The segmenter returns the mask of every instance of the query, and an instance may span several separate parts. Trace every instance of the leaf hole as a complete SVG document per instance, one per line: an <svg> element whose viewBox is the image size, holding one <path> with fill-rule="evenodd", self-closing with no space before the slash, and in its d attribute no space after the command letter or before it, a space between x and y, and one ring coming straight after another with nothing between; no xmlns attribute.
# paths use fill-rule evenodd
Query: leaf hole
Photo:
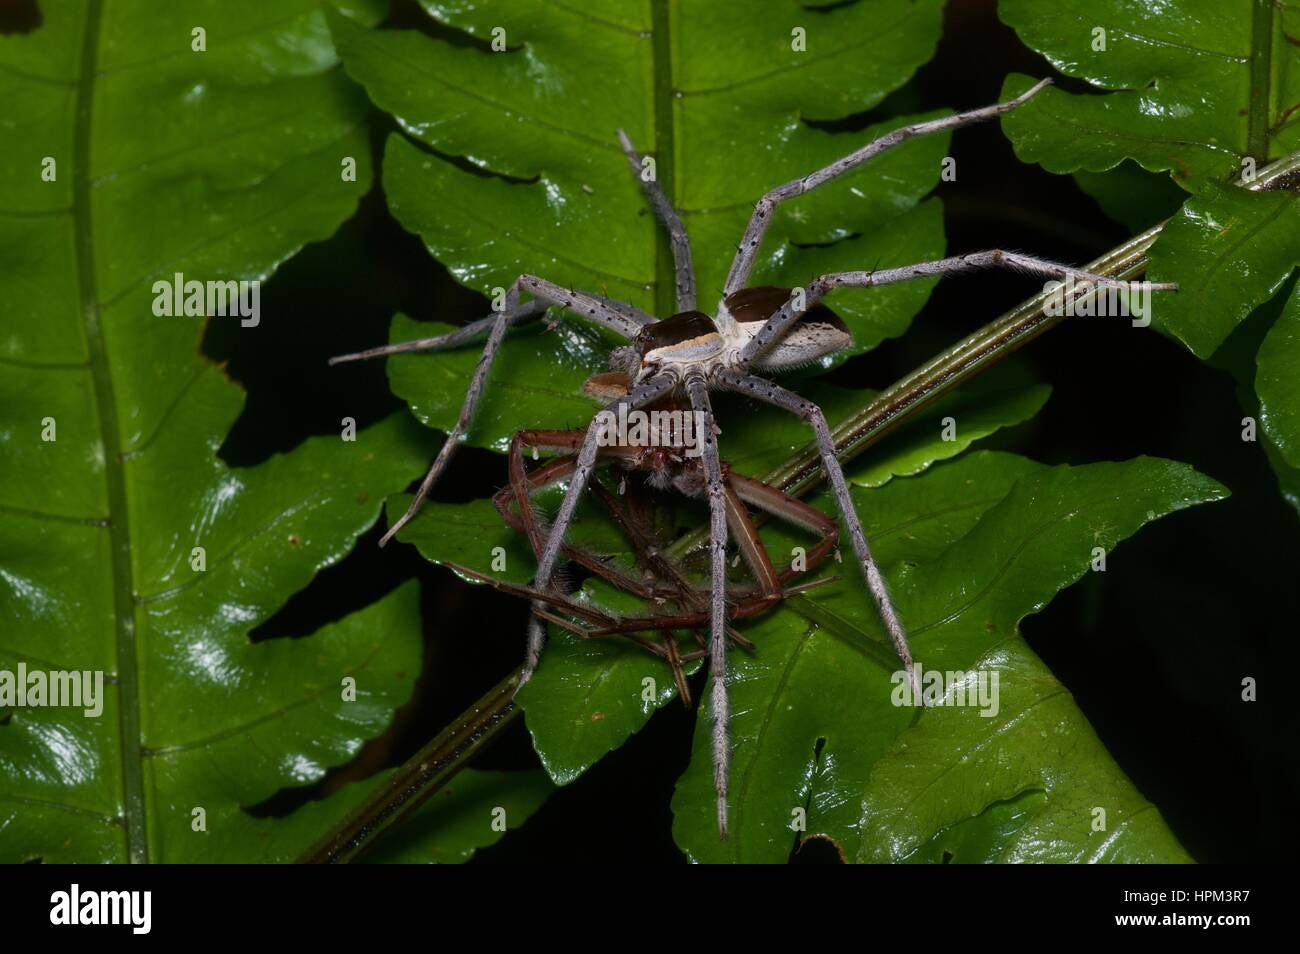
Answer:
<svg viewBox="0 0 1300 954"><path fill-rule="evenodd" d="M43 18L37 0L8 0L0 5L0 35L30 33L42 24Z"/></svg>

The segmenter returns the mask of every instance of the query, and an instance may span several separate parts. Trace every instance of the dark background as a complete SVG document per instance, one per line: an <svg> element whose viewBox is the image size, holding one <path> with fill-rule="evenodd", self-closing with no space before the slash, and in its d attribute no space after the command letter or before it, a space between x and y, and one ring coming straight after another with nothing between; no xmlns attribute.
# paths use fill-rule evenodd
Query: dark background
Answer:
<svg viewBox="0 0 1300 954"><path fill-rule="evenodd" d="M1119 460L1146 453L1184 461L1229 486L1231 499L1160 519L1117 548L1106 574L1088 574L1022 627L1031 644L1072 692L1109 750L1196 858L1205 862L1284 860L1278 847L1295 841L1297 719L1280 692L1294 670L1300 535L1295 512L1281 499L1261 446L1240 441L1241 406L1234 379L1155 333L1134 334L1120 322L1069 321L1013 357L1004 372L1050 382L1054 396L1036 419L986 442L1049 463ZM330 241L304 249L263 288L265 321L255 330L215 322L203 348L248 390L248 404L221 452L232 465L253 464L314 434L336 434L342 417L353 416L363 426L403 407L388 391L381 362L327 369L326 357L385 342L392 313L457 322L487 314L487 300L459 286L389 214L376 184L358 212ZM256 635L292 639L365 605L412 576L422 580L426 649L424 675L391 731L315 789L283 794L256 810L278 815L342 782L403 760L522 659L526 605L459 581L400 543L380 551L376 527L341 565L325 572ZM631 741L553 797L523 828L477 856L476 861L677 861L669 805L675 781L688 762L694 713L670 705ZM941 185L950 253L1002 246L1081 264L1129 236L1073 183L1017 161L996 123L957 131L958 182ZM1054 76L1054 70L996 19L993 0L949 1L939 52L903 93L842 126L853 129L893 113L980 106L996 101L1008 71ZM880 388L1041 288L1039 280L991 273L942 283L907 335L835 371L836 383ZM438 487L438 500L469 500L505 483L504 457L466 448ZM482 767L524 768L538 765L521 721L475 763ZM1252 354L1262 331L1258 321L1245 324L1224 353ZM412 2L396 0L393 23L429 29ZM392 124L374 112L375 163ZM1241 703L1241 678L1257 678L1260 702ZM796 860L828 861L830 850L810 845Z"/></svg>

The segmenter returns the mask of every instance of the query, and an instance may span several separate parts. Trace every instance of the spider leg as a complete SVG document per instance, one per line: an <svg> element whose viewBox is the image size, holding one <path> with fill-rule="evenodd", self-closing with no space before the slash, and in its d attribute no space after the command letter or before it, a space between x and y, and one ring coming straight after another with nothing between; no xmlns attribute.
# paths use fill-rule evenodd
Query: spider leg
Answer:
<svg viewBox="0 0 1300 954"><path fill-rule="evenodd" d="M644 325L655 322L654 318L629 304L599 297L582 291L572 290L532 275L525 274L520 276L507 292L507 300L512 290L517 293L521 290L572 312L580 317L598 324L629 340L636 337Z"/></svg>
<svg viewBox="0 0 1300 954"><path fill-rule="evenodd" d="M605 631L596 631L573 622L554 610L547 608L533 610L543 620L550 622L583 639L598 639L610 634ZM635 632L619 632L618 635L637 645L646 649L653 655L666 660L668 656L667 651L664 647ZM565 612L572 612L572 607L566 607Z"/></svg>
<svg viewBox="0 0 1300 954"><path fill-rule="evenodd" d="M638 564L648 573L673 585L682 601L697 608L702 604L688 580L671 562L665 559L649 533L614 496L599 481L592 479L591 486L592 494L608 511L631 545Z"/></svg>
<svg viewBox="0 0 1300 954"><path fill-rule="evenodd" d="M637 634L659 627L676 625L677 618L672 616L619 617L555 591L545 591L535 587L508 582L449 561L445 566L456 573L481 582L501 592L531 599L534 603L532 612L542 619L555 623L570 632L583 638L592 639L608 636L622 636L651 649L654 654L669 660L671 653ZM557 609L591 625L580 625L560 615Z"/></svg>
<svg viewBox="0 0 1300 954"><path fill-rule="evenodd" d="M846 156L817 171L774 188L761 198L756 205L732 264L724 289L723 298L745 287L773 213L777 205L786 199L803 194L851 170L867 160L913 137L955 128L990 118L1017 108L1052 82L1046 78L1013 100L934 120L903 126L877 139Z"/></svg>
<svg viewBox="0 0 1300 954"><path fill-rule="evenodd" d="M782 578L775 572L761 544L761 539L740 495L730 488L732 479L747 480L724 470L723 477L728 526L740 545L741 551L758 583L757 589L739 589L731 595L744 603L731 614L735 618L748 618L780 600ZM625 505L594 478L590 484L590 491L608 511L629 541L638 564L652 577L670 583L674 590L666 595L694 609L703 609L707 606L699 593L676 565L664 557L657 541ZM736 631L728 627L733 643L753 650L753 645ZM834 529L834 525L821 514L799 501L795 501L796 505L810 510Z"/></svg>
<svg viewBox="0 0 1300 954"><path fill-rule="evenodd" d="M453 562L448 561L442 564L457 574L476 580L504 593L532 599L534 612L560 624L570 631L587 638L612 634L616 631L610 628L620 624L621 619L603 611L584 604L557 591L540 589L535 587L502 580ZM579 627L567 620L560 622L547 607L561 610L592 625L592 628ZM659 625L657 620L650 625Z"/></svg>
<svg viewBox="0 0 1300 954"><path fill-rule="evenodd" d="M622 498L614 496L597 480L593 479L590 488L629 540L638 564L648 573L670 580L677 588L676 598L684 604L695 606L699 602L692 587L672 563L663 558L651 533L642 524ZM675 636L671 628L664 628L661 634L664 653L673 675L679 698L688 710L692 704L692 697Z"/></svg>
<svg viewBox="0 0 1300 954"><path fill-rule="evenodd" d="M672 599L691 608L688 615L620 618L605 615L602 619L587 618L594 626L578 633L585 637L626 634L655 625L663 626L664 656L672 669L683 704L690 706L691 696L673 634L668 627L698 627L708 622L704 604L690 583L670 561L664 559L649 533L621 502L593 478L589 487L628 537L638 562L657 578L672 584L673 590L653 590L624 575L597 556L567 543L562 552L615 586L648 599ZM511 482L494 496L494 504L508 524L518 531L526 534L525 520L531 517L533 532L541 536L529 505L523 503L531 492L560 481L572 473L577 463L573 456L559 457L525 475L522 452L524 445L561 451L579 448L584 431L529 430L515 435L510 450ZM735 615L747 616L766 608L774 600L743 601ZM753 652L754 646L730 625L727 633L733 643ZM600 448L597 455L631 453L629 447ZM539 619L556 622L554 614L538 611ZM522 501L518 516L510 508L511 500ZM518 588L508 591L522 596L534 591ZM577 633L572 623L563 627Z"/></svg>
<svg viewBox="0 0 1300 954"><path fill-rule="evenodd" d="M628 539L639 564L654 578L666 581L673 587L671 597L694 609L707 609L707 601L674 563L664 557L658 543L636 517L598 482L592 480L591 491L609 511ZM728 496L728 524L734 526L733 520L748 520L748 515L739 499ZM752 615L759 610L750 603L743 613L737 611L736 616ZM763 590L765 598L773 590L779 596L779 583L774 582L771 588ZM752 649L750 644L737 635L735 641ZM743 598L753 597L751 591L738 594ZM732 506L738 508L738 512L733 515ZM762 571L755 568L756 576Z"/></svg>
<svg viewBox="0 0 1300 954"><path fill-rule="evenodd" d="M421 483L406 512L381 538L380 546L384 545L417 513L434 484L451 459L467 430L483 390L488 373L504 340L506 332L520 310L520 294L523 289L542 301L571 310L582 317L628 338L636 337L643 323L610 307L600 299L582 292L571 291L531 275L523 274L507 289L504 308L492 321L490 333L466 394L458 419Z"/></svg>
<svg viewBox="0 0 1300 954"><path fill-rule="evenodd" d="M727 801L731 752L729 728L729 700L726 682L727 618L725 586L727 527L727 500L723 480L712 411L704 378L697 374L687 378L686 385L693 410L702 417L703 425L696 438L702 451L710 515L711 590L710 599L710 653L712 741L718 829L722 839L727 837L728 806Z"/></svg>
<svg viewBox="0 0 1300 954"><path fill-rule="evenodd" d="M636 634L624 634L627 639L656 656L666 661L672 671L675 685L684 706L690 708L692 700L683 665L683 658L679 653L675 638L670 630L664 630L662 643L657 643ZM582 638L593 638L593 634L556 613L540 609L537 614L543 619L554 624Z"/></svg>
<svg viewBox="0 0 1300 954"><path fill-rule="evenodd" d="M837 545L839 532L836 523L815 508L759 480L732 473L728 479L729 488L745 502L788 523L819 535L819 542L805 555L805 570L797 571L792 568L782 571L778 576L778 586L783 585L796 576L814 570ZM759 546L763 559L767 560L766 551Z"/></svg>
<svg viewBox="0 0 1300 954"><path fill-rule="evenodd" d="M692 703L692 698L683 667L683 663L674 634L669 630L663 630L665 652L672 670L676 687L683 705L689 709Z"/></svg>
<svg viewBox="0 0 1300 954"><path fill-rule="evenodd" d="M675 267L677 311L681 312L694 310L696 306L696 285L689 238L679 214L667 197L657 178L646 179L643 174L642 159L623 130L618 129L618 137L634 173L658 217L669 233Z"/></svg>
<svg viewBox="0 0 1300 954"><path fill-rule="evenodd" d="M484 583L501 592L533 600L533 613L544 620L555 621L554 610L560 610L586 622L588 626L576 628L571 622L565 628L586 638L597 638L609 636L626 636L657 630L682 629L697 629L709 623L709 614L705 611L689 611L677 613L658 613L640 616L619 616L584 604L555 590L543 590L535 586L511 583L449 561L442 564L457 574ZM746 641L743 645L752 650L754 646Z"/></svg>
<svg viewBox="0 0 1300 954"><path fill-rule="evenodd" d="M840 287L867 288L933 277L961 274L992 268L1005 268L1013 271L1110 287L1127 287L1126 281L1076 268L1071 266L1001 249L992 249L889 269L830 273L820 276L807 285L793 290L790 297L764 324L740 351L739 364L757 363L761 368L763 356L797 320L833 289ZM1146 283L1151 290L1178 290L1176 283Z"/></svg>
<svg viewBox="0 0 1300 954"><path fill-rule="evenodd" d="M753 575L758 586L752 598L769 606L775 604L781 597L780 580L764 548L756 526L733 482L735 475L727 473L723 478L727 523L731 535L736 539L739 551Z"/></svg>
<svg viewBox="0 0 1300 954"><path fill-rule="evenodd" d="M692 610L701 612L677 618L673 625L698 627L708 621L705 604L696 590L677 567L663 556L646 530L597 482L593 481L591 486L597 497L601 498L629 539L639 562L658 578L669 581L675 587L668 596ZM739 540L747 538L757 547L751 569L760 583L757 592L749 591L732 594L738 605L729 614L732 619L742 619L761 613L786 595L807 587L781 590L781 582L786 578L776 574L759 542L757 530L740 497L727 487L728 479L736 479L737 475L724 476L724 488L727 492L727 523ZM727 634L731 643L751 652L755 651L755 645L732 626L727 625ZM798 500L793 502L810 510L830 526L833 535L838 532L833 523L817 511ZM811 567L826 554L816 549L809 559ZM822 585L822 580L808 586Z"/></svg>
<svg viewBox="0 0 1300 954"><path fill-rule="evenodd" d="M524 472L522 447L529 446L553 448L580 445L583 431L551 431L537 430L518 432L512 440L508 456L510 483L495 494L492 500L499 514L510 527L528 538L536 556L540 559L544 546L541 527L531 504L531 494L561 481L573 471L576 462L573 456L559 457L528 473ZM646 599L657 599L661 594L621 571L604 558L584 548L566 543L562 549L564 555L618 587ZM598 451L599 456L616 455L623 449L615 447L601 447ZM511 508L511 502L519 503L518 515Z"/></svg>
<svg viewBox="0 0 1300 954"><path fill-rule="evenodd" d="M535 579L538 589L548 590L557 564L563 539L576 510L578 502L594 466L598 450L598 442L602 429L602 414L597 414L588 425L565 496L546 542ZM620 408L632 410L643 406L670 392L678 381L673 375L659 374L609 404L602 413L618 415ZM534 616L529 623L527 653L519 684L524 685L536 669L545 637L545 630Z"/></svg>
<svg viewBox="0 0 1300 954"><path fill-rule="evenodd" d="M627 534L639 561L657 578L668 581L674 588L662 594L687 608L687 615L677 616L672 625L679 628L698 627L707 624L710 618L706 602L674 563L664 557L643 527L626 512L620 516L616 499L611 496L607 505ZM732 595L738 604L729 614L732 619L748 618L765 610L784 595L778 584L774 595L765 591L757 594L751 591ZM755 645L732 626L727 625L727 633L731 643L751 652L755 651ZM597 494L609 494L596 481L591 485ZM728 524L732 523L731 502L728 500ZM660 590L653 594L657 599L661 594ZM748 518L742 507L741 513Z"/></svg>
<svg viewBox="0 0 1300 954"><path fill-rule="evenodd" d="M508 454L509 484L494 495L493 502L500 515L511 527L527 536L539 561L544 551L543 533L531 502L531 494L562 481L576 468L576 454L572 453L554 459L530 472L525 471L523 447L575 452L580 449L586 431L578 430L528 430L515 433ZM592 480L591 487L594 496L605 507L628 538L638 563L650 573L665 577L682 589L686 589L686 583L670 564L658 557L656 549L648 536L598 481ZM635 582L629 586L625 577L612 578L603 571L607 564L583 550L566 543L561 552L621 587L645 598L654 598L659 595ZM598 447L597 458L633 456L634 452L630 447ZM519 504L518 516L509 508L512 501Z"/></svg>
<svg viewBox="0 0 1300 954"><path fill-rule="evenodd" d="M806 420L813 428L825 470L863 573L867 587L872 596L885 627L906 670L914 699L921 698L906 634L889 594L884 578L873 558L835 451L830 429L821 410L815 403L760 377L724 370L717 373L716 380L725 387L784 409Z"/></svg>
<svg viewBox="0 0 1300 954"><path fill-rule="evenodd" d="M331 357L328 361L329 366L399 353L432 350L446 350L465 344L489 332L500 316L498 312L442 335L377 347L354 353ZM522 304L509 313L511 325L524 323L543 314L550 307L550 303L538 297Z"/></svg>
<svg viewBox="0 0 1300 954"><path fill-rule="evenodd" d="M529 540L536 557L540 558L543 546L543 539L531 502L531 495L534 490L540 490L562 479L571 469L553 461L531 474L524 473L523 446L529 446L536 449L547 445L547 437L569 450L576 450L582 437L579 432L567 431L544 435L537 431L522 431L512 437L508 455L509 484L494 496L494 503L502 517L515 529L522 529ZM520 510L518 527L509 506L510 498L518 503Z"/></svg>

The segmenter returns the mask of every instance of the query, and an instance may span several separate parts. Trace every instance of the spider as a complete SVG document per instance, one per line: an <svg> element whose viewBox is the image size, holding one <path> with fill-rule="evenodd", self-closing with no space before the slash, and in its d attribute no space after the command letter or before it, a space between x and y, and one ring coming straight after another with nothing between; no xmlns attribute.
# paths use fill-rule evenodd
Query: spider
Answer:
<svg viewBox="0 0 1300 954"><path fill-rule="evenodd" d="M770 190L757 201L732 262L719 302L712 316L698 309L690 242L680 216L656 180L642 175L642 159L622 129L617 131L622 149L670 240L675 268L676 314L659 320L629 304L563 287L531 274L520 275L507 289L501 310L451 333L333 358L333 363L401 352L452 348L488 334L458 418L406 511L380 541L385 544L415 515L466 434L495 357L509 328L557 307L621 336L629 343L612 351L609 368L625 377L626 385L586 427L569 466L569 484L548 535L534 524L528 531L540 554L531 594L535 596L521 686L537 668L545 639L544 619L553 618L540 595L551 591L566 532L598 460L601 415L643 409L664 399L681 401L701 418L701 480L679 482L679 490L704 494L708 502L710 567L709 632L711 739L719 834L726 839L730 750L726 652L729 634L725 560L728 535L728 495L709 395L711 388L741 393L799 416L811 427L830 488L867 587L917 700L921 699L906 632L856 513L824 413L816 404L758 374L806 365L851 346L849 328L821 300L834 288L864 288L997 267L1090 285L1121 286L1119 280L1011 251L992 249L895 268L823 274L802 287L747 286L773 213L781 202L812 190L913 137L951 129L997 116L1021 106L1052 81L1046 78L1012 100L934 120L902 126L822 168ZM588 393L600 394L608 374L598 374L589 381ZM1151 283L1149 289L1174 289L1175 285Z"/></svg>

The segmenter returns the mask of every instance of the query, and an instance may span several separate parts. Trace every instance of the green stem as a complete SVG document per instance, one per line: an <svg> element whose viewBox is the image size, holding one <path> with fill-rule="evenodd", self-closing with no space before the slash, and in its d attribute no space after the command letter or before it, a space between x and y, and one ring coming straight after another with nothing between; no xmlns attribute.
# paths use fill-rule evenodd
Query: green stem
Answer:
<svg viewBox="0 0 1300 954"><path fill-rule="evenodd" d="M521 670L515 670L488 692L406 762L375 792L298 859L298 863L315 864L347 863L356 859L390 829L408 816L466 766L470 757L522 712L513 702Z"/></svg>
<svg viewBox="0 0 1300 954"><path fill-rule="evenodd" d="M1247 154L1253 157L1257 163L1266 161L1268 153L1269 111L1271 96L1271 59L1273 40L1273 21L1275 0L1254 0L1251 42L1249 104L1247 138Z"/></svg>
<svg viewBox="0 0 1300 954"><path fill-rule="evenodd" d="M668 0L654 0L652 7L652 30L654 77L653 81L654 151L656 159L656 177L670 201L675 201L677 192L672 60L671 27L671 13ZM676 294L675 271L670 239L666 229L656 228L655 309L659 317L671 316L676 310Z"/></svg>
<svg viewBox="0 0 1300 954"><path fill-rule="evenodd" d="M127 859L132 863L148 862L148 851L141 730L141 712L131 531L119 420L97 289L94 240L92 146L94 94L103 12L103 0L95 0L86 8L76 92L73 155L73 212L79 295L102 443L109 510L108 530L112 560L120 750Z"/></svg>

